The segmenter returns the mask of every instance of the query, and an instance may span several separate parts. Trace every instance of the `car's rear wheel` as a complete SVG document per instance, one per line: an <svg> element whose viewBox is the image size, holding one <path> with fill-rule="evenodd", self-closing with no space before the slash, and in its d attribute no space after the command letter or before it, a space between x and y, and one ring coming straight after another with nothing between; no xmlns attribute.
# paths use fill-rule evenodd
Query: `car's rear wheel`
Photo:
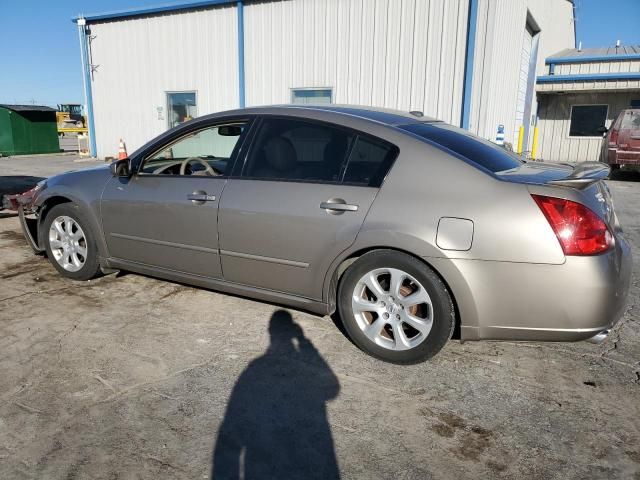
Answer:
<svg viewBox="0 0 640 480"><path fill-rule="evenodd" d="M76 204L66 203L53 207L48 213L43 224L43 232L42 236L48 257L52 264L63 276L77 280L86 280L96 277L100 271L95 238L89 224L82 215Z"/></svg>
<svg viewBox="0 0 640 480"><path fill-rule="evenodd" d="M447 288L437 274L424 263L409 255L391 250L377 250L364 255L351 265L341 278L338 291L338 306L341 319L348 334L358 347L375 357L392 363L409 364L423 361L438 353L451 337L455 326L455 309Z"/></svg>

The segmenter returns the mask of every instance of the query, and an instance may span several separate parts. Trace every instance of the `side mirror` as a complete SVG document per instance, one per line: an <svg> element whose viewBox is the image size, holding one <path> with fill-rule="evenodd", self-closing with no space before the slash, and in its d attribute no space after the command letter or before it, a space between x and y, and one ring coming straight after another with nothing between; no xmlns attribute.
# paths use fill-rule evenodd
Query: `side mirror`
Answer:
<svg viewBox="0 0 640 480"><path fill-rule="evenodd" d="M111 173L114 177L130 177L132 174L131 163L129 158L124 158L126 159L117 160L111 163L109 168Z"/></svg>
<svg viewBox="0 0 640 480"><path fill-rule="evenodd" d="M608 132L608 128L605 126L603 125L597 128L597 132L598 132L603 135L607 133Z"/></svg>

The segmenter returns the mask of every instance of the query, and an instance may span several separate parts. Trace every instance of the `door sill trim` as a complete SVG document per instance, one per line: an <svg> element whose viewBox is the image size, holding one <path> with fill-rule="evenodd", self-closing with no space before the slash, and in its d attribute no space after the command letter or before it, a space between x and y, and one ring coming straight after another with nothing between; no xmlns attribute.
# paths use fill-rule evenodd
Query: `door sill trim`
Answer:
<svg viewBox="0 0 640 480"><path fill-rule="evenodd" d="M307 268L309 265L309 263L277 258L256 255L225 250L220 250L220 255L225 256L235 257L252 260L261 261L303 268Z"/></svg>
<svg viewBox="0 0 640 480"><path fill-rule="evenodd" d="M219 255L218 249L211 248L166 241L148 238L122 234L116 233L110 233L110 236L121 239L136 241L146 243L171 247L184 249L191 250Z"/></svg>
<svg viewBox="0 0 640 480"><path fill-rule="evenodd" d="M266 289L227 281L221 278L216 278L183 272L166 268L154 266L138 262L111 257L107 260L109 268L119 268L137 273L158 277L204 288L251 298L295 307L318 314L325 315L330 313L327 303L309 298Z"/></svg>

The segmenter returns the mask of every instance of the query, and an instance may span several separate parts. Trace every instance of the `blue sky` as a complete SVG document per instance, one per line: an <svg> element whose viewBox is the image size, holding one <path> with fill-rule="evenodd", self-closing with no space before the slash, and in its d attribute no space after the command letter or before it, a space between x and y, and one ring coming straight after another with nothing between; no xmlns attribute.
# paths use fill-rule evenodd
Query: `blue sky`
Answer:
<svg viewBox="0 0 640 480"><path fill-rule="evenodd" d="M82 83L77 31L70 19L80 13L87 14L166 3L162 0L0 0L0 103L36 103L52 105L59 103L83 102ZM576 0L578 40L583 42L583 48L613 45L619 38L623 45L640 45L640 0Z"/></svg>

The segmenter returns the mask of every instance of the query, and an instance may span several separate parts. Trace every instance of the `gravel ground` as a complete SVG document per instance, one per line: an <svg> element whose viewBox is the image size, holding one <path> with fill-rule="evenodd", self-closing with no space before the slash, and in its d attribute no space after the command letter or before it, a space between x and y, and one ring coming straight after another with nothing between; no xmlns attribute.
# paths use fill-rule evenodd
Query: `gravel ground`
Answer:
<svg viewBox="0 0 640 480"><path fill-rule="evenodd" d="M364 355L347 340L329 318L132 274L110 275L82 284L61 278L45 259L32 255L21 236L17 218L4 215L0 223L0 479L44 478L67 479L209 478L214 457L216 478L224 478L243 458L245 478L368 478L409 479L448 478L640 479L640 342L638 274L640 255L640 183L624 180L610 182L619 215L634 249L634 279L627 312L605 344L450 343L430 362L413 366L391 366ZM0 175L44 176L68 168L59 157L14 165L15 159L0 159Z"/></svg>

